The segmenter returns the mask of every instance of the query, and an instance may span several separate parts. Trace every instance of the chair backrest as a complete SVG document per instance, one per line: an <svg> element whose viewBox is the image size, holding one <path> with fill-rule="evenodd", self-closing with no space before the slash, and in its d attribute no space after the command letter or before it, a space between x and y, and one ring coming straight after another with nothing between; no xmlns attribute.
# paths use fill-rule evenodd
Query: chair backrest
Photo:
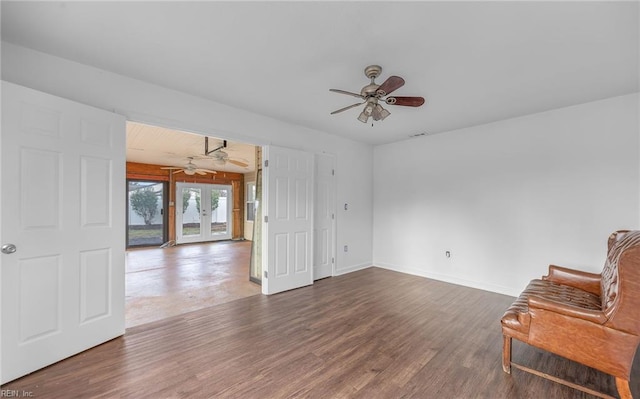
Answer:
<svg viewBox="0 0 640 399"><path fill-rule="evenodd" d="M612 250L612 246L622 239L626 234L630 232L630 230L619 230L614 232L609 236L608 241L608 251Z"/></svg>
<svg viewBox="0 0 640 399"><path fill-rule="evenodd" d="M601 277L601 292L602 308L609 320L604 324L609 327L636 335L640 335L640 319L638 310L640 309L640 231L632 231L622 230L612 234L609 238L609 249Z"/></svg>

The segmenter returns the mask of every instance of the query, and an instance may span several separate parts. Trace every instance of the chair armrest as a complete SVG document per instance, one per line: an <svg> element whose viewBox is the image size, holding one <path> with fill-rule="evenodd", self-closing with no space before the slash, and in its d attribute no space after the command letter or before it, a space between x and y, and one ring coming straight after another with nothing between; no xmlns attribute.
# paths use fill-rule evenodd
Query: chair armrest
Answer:
<svg viewBox="0 0 640 399"><path fill-rule="evenodd" d="M550 265L548 275L542 277L543 280L547 280L556 283L575 287L599 296L601 295L601 274L591 273L573 269L558 266L554 265Z"/></svg>
<svg viewBox="0 0 640 399"><path fill-rule="evenodd" d="M586 309L547 299L540 296L532 295L528 297L528 305L530 309L535 310L535 309L546 310L566 316L580 319L592 322L598 324L604 324L608 319L603 311Z"/></svg>

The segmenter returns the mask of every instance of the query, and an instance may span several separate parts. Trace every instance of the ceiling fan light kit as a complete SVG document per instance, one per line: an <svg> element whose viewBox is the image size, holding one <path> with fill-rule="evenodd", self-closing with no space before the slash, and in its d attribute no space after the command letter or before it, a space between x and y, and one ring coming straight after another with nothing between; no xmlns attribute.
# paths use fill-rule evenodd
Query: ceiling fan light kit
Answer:
<svg viewBox="0 0 640 399"><path fill-rule="evenodd" d="M330 91L360 98L364 101L331 112L332 115L342 112L360 105L365 104L364 108L357 119L366 124L371 116L375 122L383 120L390 115L390 112L382 107L379 103L380 99L389 105L394 105L418 107L424 104L425 101L423 97L386 97L391 93L404 85L405 82L403 78L396 76L392 76L380 85L375 83L375 79L379 76L382 71L382 67L375 65L370 65L365 68L364 72L366 77L371 79L371 83L363 87L359 94L338 89L330 89Z"/></svg>

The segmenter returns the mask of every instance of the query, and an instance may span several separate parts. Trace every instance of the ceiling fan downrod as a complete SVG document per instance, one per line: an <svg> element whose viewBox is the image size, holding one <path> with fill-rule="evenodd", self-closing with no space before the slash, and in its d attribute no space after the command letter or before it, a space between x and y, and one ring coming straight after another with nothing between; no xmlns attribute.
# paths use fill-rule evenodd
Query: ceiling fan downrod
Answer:
<svg viewBox="0 0 640 399"><path fill-rule="evenodd" d="M227 147L227 140L223 140L223 144L220 146L212 150L209 150L209 144L208 137L205 137L205 156L208 156L213 153Z"/></svg>

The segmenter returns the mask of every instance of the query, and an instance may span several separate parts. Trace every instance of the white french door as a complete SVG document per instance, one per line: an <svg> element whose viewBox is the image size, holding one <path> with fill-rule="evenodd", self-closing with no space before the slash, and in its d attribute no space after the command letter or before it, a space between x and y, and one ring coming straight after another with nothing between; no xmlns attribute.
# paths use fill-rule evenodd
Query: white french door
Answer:
<svg viewBox="0 0 640 399"><path fill-rule="evenodd" d="M232 239L232 187L228 185L200 184L191 183L176 183L176 243L190 243Z"/></svg>
<svg viewBox="0 0 640 399"><path fill-rule="evenodd" d="M313 226L313 155L302 151L271 146L264 146L264 160L268 163L264 170L264 186L263 197L266 220L263 234L267 239L263 241L263 269L262 290L264 294L272 294L313 284L313 266L312 262L313 248L312 230Z"/></svg>
<svg viewBox="0 0 640 399"><path fill-rule="evenodd" d="M4 250L0 257L2 347L0 381L5 383L106 341L124 334L125 190L125 117L6 82L2 82L2 115L0 177L2 190L0 196L0 241Z"/></svg>

